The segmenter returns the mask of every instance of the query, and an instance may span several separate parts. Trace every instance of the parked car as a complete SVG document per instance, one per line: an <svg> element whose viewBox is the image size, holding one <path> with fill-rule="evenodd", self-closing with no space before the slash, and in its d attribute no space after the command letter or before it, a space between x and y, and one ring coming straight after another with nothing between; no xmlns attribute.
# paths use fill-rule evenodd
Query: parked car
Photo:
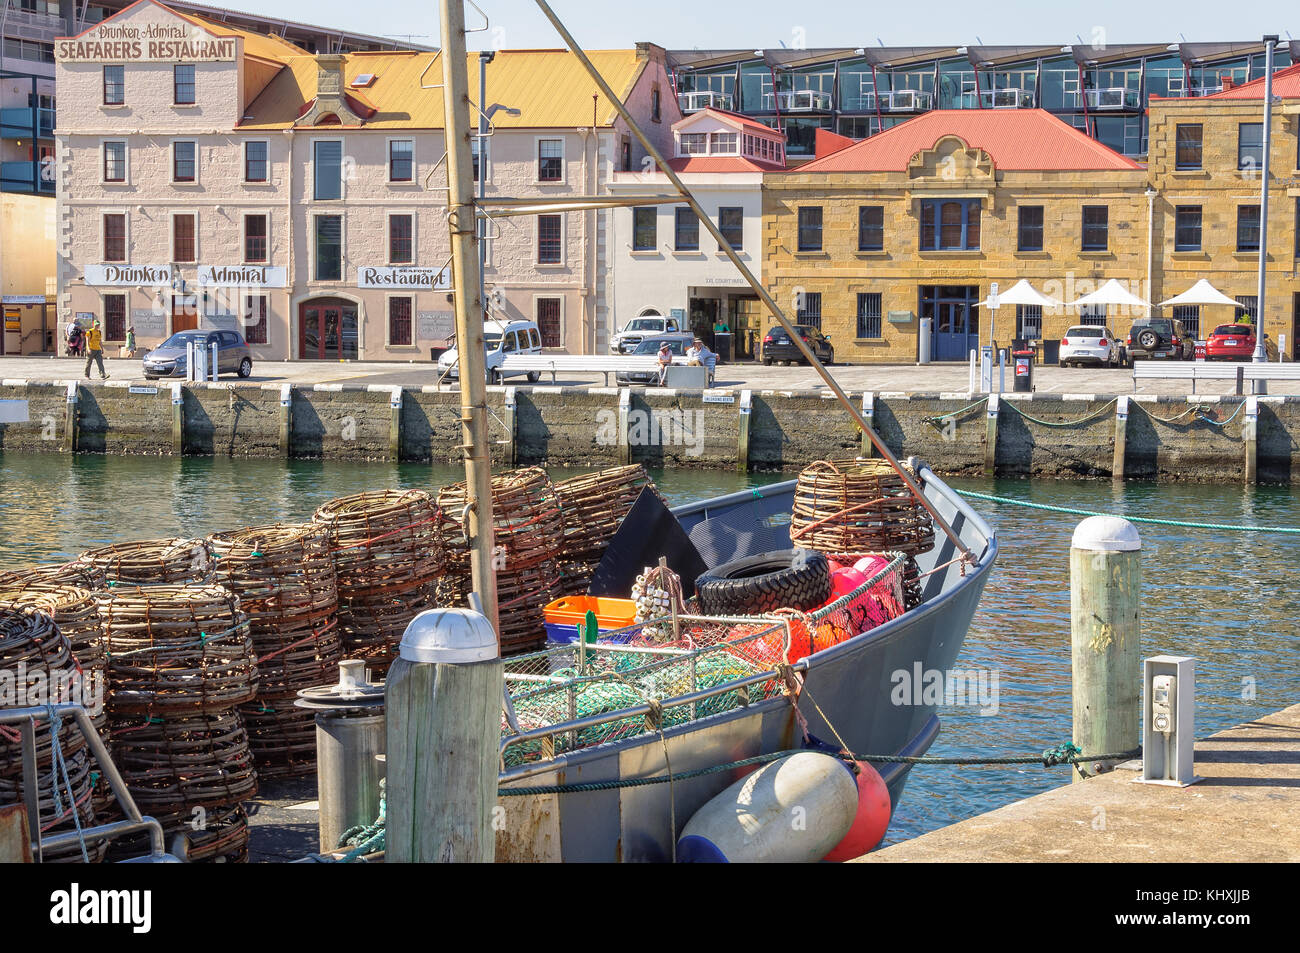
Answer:
<svg viewBox="0 0 1300 953"><path fill-rule="evenodd" d="M1195 355L1195 341L1180 321L1168 318L1148 317L1135 321L1127 337L1126 346L1129 364L1135 359L1157 359L1192 360Z"/></svg>
<svg viewBox="0 0 1300 953"><path fill-rule="evenodd" d="M1206 340L1206 360L1251 360L1255 351L1257 340L1254 327L1248 324L1239 323L1219 325Z"/></svg>
<svg viewBox="0 0 1300 953"><path fill-rule="evenodd" d="M188 345L191 341L209 351L213 342L218 344L218 374L235 373L243 379L251 375L253 367L250 348L240 332L220 330L188 330L175 333L157 347L142 356L142 367L144 378L153 380L163 377L185 377L187 373Z"/></svg>
<svg viewBox="0 0 1300 953"><path fill-rule="evenodd" d="M506 354L542 354L541 332L534 321L518 321L504 322L492 320L484 322L485 367L489 380L495 383L508 376L525 373L531 383L540 379L540 372L506 371L500 369ZM437 362L440 377L445 375L454 380L459 378L459 369L458 349L453 346L440 355Z"/></svg>
<svg viewBox="0 0 1300 953"><path fill-rule="evenodd" d="M1064 367L1071 365L1079 366L1088 365L1112 367L1123 366L1125 356L1123 345L1109 328L1079 325L1069 328L1061 340L1059 352L1059 366Z"/></svg>
<svg viewBox="0 0 1300 953"><path fill-rule="evenodd" d="M640 342L632 353L640 357L648 356L655 357L663 343L667 342L674 357L684 357L686 351L693 342L693 336L686 333L675 332L646 337ZM616 374L616 382L627 384L655 384L658 380L658 370L649 371L621 371Z"/></svg>
<svg viewBox="0 0 1300 953"><path fill-rule="evenodd" d="M684 333L681 322L676 318L659 315L647 315L632 319L624 328L613 336L610 343L610 352L614 354L632 354L646 336L678 332Z"/></svg>
<svg viewBox="0 0 1300 953"><path fill-rule="evenodd" d="M782 326L778 325L769 330L763 341L762 362L766 367L776 362L788 363L794 361L806 363L804 356ZM820 330L810 325L796 325L795 329L800 337L823 364L830 365L834 363L834 349L828 337L822 334Z"/></svg>

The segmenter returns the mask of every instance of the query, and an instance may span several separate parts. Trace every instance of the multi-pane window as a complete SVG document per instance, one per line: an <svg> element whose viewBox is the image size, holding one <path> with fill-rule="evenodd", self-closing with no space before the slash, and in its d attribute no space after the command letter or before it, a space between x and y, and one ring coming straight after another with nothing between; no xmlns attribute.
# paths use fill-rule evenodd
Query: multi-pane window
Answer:
<svg viewBox="0 0 1300 953"><path fill-rule="evenodd" d="M726 242L733 250L738 252L743 249L743 207L719 207L718 227Z"/></svg>
<svg viewBox="0 0 1300 953"><path fill-rule="evenodd" d="M1018 250L1024 252L1035 252L1043 250L1043 233L1044 211L1043 206L1019 206L1018 211Z"/></svg>
<svg viewBox="0 0 1300 953"><path fill-rule="evenodd" d="M106 294L104 298L104 331L103 336L105 341L124 341L127 322L127 296L123 294Z"/></svg>
<svg viewBox="0 0 1300 953"><path fill-rule="evenodd" d="M1202 206L1177 206L1175 210L1175 251L1200 251L1202 242Z"/></svg>
<svg viewBox="0 0 1300 953"><path fill-rule="evenodd" d="M805 292L800 295L797 311L797 323L801 325L808 325L821 330L821 292L809 293Z"/></svg>
<svg viewBox="0 0 1300 953"><path fill-rule="evenodd" d="M550 214L537 216L537 263L542 264L562 264L562 216L557 214Z"/></svg>
<svg viewBox="0 0 1300 953"><path fill-rule="evenodd" d="M105 182L126 182L126 168L127 146L125 141L110 140L104 143L103 162L104 160L103 177Z"/></svg>
<svg viewBox="0 0 1300 953"><path fill-rule="evenodd" d="M393 264L409 264L414 261L413 240L413 216L409 214L395 214L389 216L389 261Z"/></svg>
<svg viewBox="0 0 1300 953"><path fill-rule="evenodd" d="M413 344L413 298L405 296L388 298L388 343L392 346L409 346Z"/></svg>
<svg viewBox="0 0 1300 953"><path fill-rule="evenodd" d="M336 215L315 216L315 281L338 281L342 279L342 216Z"/></svg>
<svg viewBox="0 0 1300 953"><path fill-rule="evenodd" d="M681 133L679 137L679 154L683 156L707 154L708 149L707 141L709 137L704 133Z"/></svg>
<svg viewBox="0 0 1300 953"><path fill-rule="evenodd" d="M268 178L268 142L259 140L245 141L244 148L244 178L246 182L266 182Z"/></svg>
<svg viewBox="0 0 1300 953"><path fill-rule="evenodd" d="M925 250L978 250L980 245L981 201L977 199L969 200L923 200L921 204L920 237L920 249Z"/></svg>
<svg viewBox="0 0 1300 953"><path fill-rule="evenodd" d="M414 145L413 140L391 140L389 144L389 182L412 182L414 177Z"/></svg>
<svg viewBox="0 0 1300 953"><path fill-rule="evenodd" d="M1194 340L1200 338L1200 305L1184 305L1182 306L1173 306L1172 313L1173 319L1182 323L1186 331Z"/></svg>
<svg viewBox="0 0 1300 953"><path fill-rule="evenodd" d="M179 183L192 183L196 181L197 173L197 147L195 142L191 140L179 140L172 143L172 181Z"/></svg>
<svg viewBox="0 0 1300 953"><path fill-rule="evenodd" d="M319 200L336 200L342 198L342 142L337 140L315 141L313 147L314 199Z"/></svg>
<svg viewBox="0 0 1300 953"><path fill-rule="evenodd" d="M196 259L196 219L194 214L190 213L172 215L172 240L173 262L193 263Z"/></svg>
<svg viewBox="0 0 1300 953"><path fill-rule="evenodd" d="M1017 337L1024 340L1038 340L1042 338L1042 305L1016 305Z"/></svg>
<svg viewBox="0 0 1300 953"><path fill-rule="evenodd" d="M822 250L822 237L823 209L819 206L806 206L798 208L798 251L802 252Z"/></svg>
<svg viewBox="0 0 1300 953"><path fill-rule="evenodd" d="M103 105L124 105L124 65L104 65L102 74L103 100Z"/></svg>
<svg viewBox="0 0 1300 953"><path fill-rule="evenodd" d="M191 64L179 64L174 66L173 86L174 90L174 105L193 105L196 101L195 74L195 66Z"/></svg>
<svg viewBox="0 0 1300 953"><path fill-rule="evenodd" d="M1257 170L1262 169L1263 161L1263 123L1240 123L1238 141L1238 170Z"/></svg>
<svg viewBox="0 0 1300 953"><path fill-rule="evenodd" d="M699 251L699 219L691 208L679 207L675 209L674 247L675 251Z"/></svg>
<svg viewBox="0 0 1300 953"><path fill-rule="evenodd" d="M245 295L244 300L244 337L248 344L268 344L268 295Z"/></svg>
<svg viewBox="0 0 1300 953"><path fill-rule="evenodd" d="M657 209L653 207L637 207L632 209L633 215L633 251L654 251L657 247Z"/></svg>
<svg viewBox="0 0 1300 953"><path fill-rule="evenodd" d="M1082 206L1082 227L1081 250L1086 251L1105 251L1108 247L1108 206Z"/></svg>
<svg viewBox="0 0 1300 953"><path fill-rule="evenodd" d="M1085 326L1105 327L1107 323L1106 305L1097 304L1093 305L1080 305L1079 310L1079 323Z"/></svg>
<svg viewBox="0 0 1300 953"><path fill-rule="evenodd" d="M877 339L882 337L882 293L857 293L857 300L856 331L858 339Z"/></svg>
<svg viewBox="0 0 1300 953"><path fill-rule="evenodd" d="M103 215L103 245L104 261L109 262L123 262L127 261L126 236L126 215L122 213L111 213Z"/></svg>
<svg viewBox="0 0 1300 953"><path fill-rule="evenodd" d="M1251 252L1258 251L1260 247L1260 205L1255 205L1238 205L1236 251L1241 252Z"/></svg>
<svg viewBox="0 0 1300 953"><path fill-rule="evenodd" d="M541 334L541 346L545 348L558 348L562 346L561 312L562 302L559 297L543 297L536 299L536 306L537 324Z"/></svg>
<svg viewBox="0 0 1300 953"><path fill-rule="evenodd" d="M262 263L268 261L268 216L264 214L246 214L244 218L244 260L248 263Z"/></svg>
<svg viewBox="0 0 1300 953"><path fill-rule="evenodd" d="M1179 170L1198 170L1202 168L1202 124L1176 124L1176 145L1175 168Z"/></svg>
<svg viewBox="0 0 1300 953"><path fill-rule="evenodd" d="M1238 304L1238 307L1234 314L1234 321L1241 322L1244 317L1246 323L1255 324L1257 311L1257 296L1253 295L1239 295L1234 297Z"/></svg>
<svg viewBox="0 0 1300 953"><path fill-rule="evenodd" d="M538 143L538 166L537 179L542 182L559 182L563 180L563 139L540 139Z"/></svg>
<svg viewBox="0 0 1300 953"><path fill-rule="evenodd" d="M858 233L858 251L878 251L883 250L883 206L861 206L859 210Z"/></svg>
<svg viewBox="0 0 1300 953"><path fill-rule="evenodd" d="M730 133L713 133L711 139L711 152L714 154L737 154L739 146L739 138L737 133L732 132Z"/></svg>

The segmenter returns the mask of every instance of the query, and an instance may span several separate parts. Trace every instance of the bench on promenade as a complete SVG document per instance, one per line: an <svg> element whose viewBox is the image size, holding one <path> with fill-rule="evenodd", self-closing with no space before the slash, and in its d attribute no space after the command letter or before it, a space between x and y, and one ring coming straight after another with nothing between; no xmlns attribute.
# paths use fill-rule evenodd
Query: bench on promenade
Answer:
<svg viewBox="0 0 1300 953"><path fill-rule="evenodd" d="M1300 380L1300 363L1252 363L1169 362L1148 360L1134 362L1132 372L1135 393L1140 379L1165 379L1188 380L1192 381L1192 394L1196 393L1196 382L1201 381L1235 381L1235 393L1241 396L1244 392L1244 383L1248 381Z"/></svg>
<svg viewBox="0 0 1300 953"><path fill-rule="evenodd" d="M641 372L658 373L657 356L540 354L509 354L503 358L499 370L508 373L535 373L550 372L553 384L557 383L558 372L575 373L603 373L607 387L610 374ZM687 364L686 357L673 357L674 366L683 366ZM707 375L712 379L713 367L711 361Z"/></svg>

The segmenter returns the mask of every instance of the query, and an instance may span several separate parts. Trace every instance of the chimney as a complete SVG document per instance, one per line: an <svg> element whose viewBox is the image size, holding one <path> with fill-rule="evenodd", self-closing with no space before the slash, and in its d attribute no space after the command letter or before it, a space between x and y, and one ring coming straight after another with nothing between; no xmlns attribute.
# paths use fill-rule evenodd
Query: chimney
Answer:
<svg viewBox="0 0 1300 953"><path fill-rule="evenodd" d="M317 66L317 89L316 96L311 106L294 124L301 126L320 125L322 119L331 116L336 117L338 123L349 125L359 125L363 122L347 102L344 83L344 56L340 54L317 54L315 58ZM334 124L334 120L329 120L329 124Z"/></svg>
<svg viewBox="0 0 1300 953"><path fill-rule="evenodd" d="M1225 74L1220 76L1222 90L1231 90L1236 84L1235 78L1230 74Z"/></svg>

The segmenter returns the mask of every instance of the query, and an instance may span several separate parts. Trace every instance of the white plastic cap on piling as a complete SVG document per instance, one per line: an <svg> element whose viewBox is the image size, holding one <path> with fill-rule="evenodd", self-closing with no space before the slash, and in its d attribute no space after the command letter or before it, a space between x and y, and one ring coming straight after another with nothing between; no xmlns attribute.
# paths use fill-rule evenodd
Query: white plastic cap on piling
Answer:
<svg viewBox="0 0 1300 953"><path fill-rule="evenodd" d="M1121 517L1109 516L1092 516L1080 522L1074 532L1071 544L1072 548L1096 552L1130 552L1142 550L1141 539L1137 529L1131 522Z"/></svg>
<svg viewBox="0 0 1300 953"><path fill-rule="evenodd" d="M420 612L406 627L399 648L400 657L408 661L440 664L478 662L497 658L499 654L497 639L490 622L483 614L470 609L452 608L438 608Z"/></svg>

